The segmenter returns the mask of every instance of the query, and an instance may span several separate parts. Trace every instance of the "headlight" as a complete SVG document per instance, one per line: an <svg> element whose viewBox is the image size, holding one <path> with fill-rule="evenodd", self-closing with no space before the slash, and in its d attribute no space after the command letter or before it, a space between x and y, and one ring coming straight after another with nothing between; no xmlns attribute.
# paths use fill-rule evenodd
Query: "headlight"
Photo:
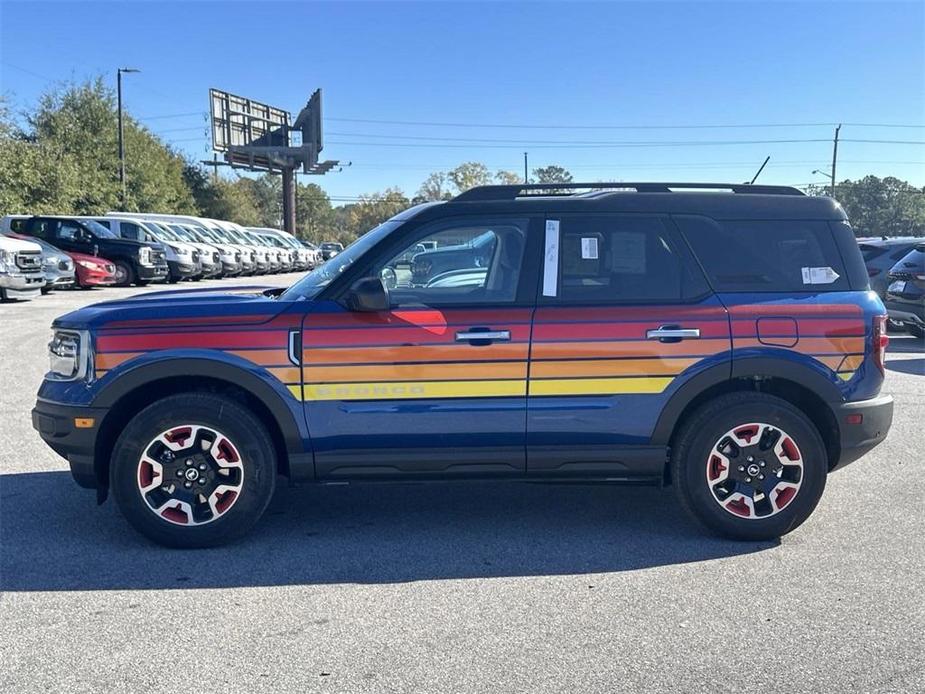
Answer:
<svg viewBox="0 0 925 694"><path fill-rule="evenodd" d="M15 268L15 255L12 251L0 250L0 271L5 272L9 272Z"/></svg>
<svg viewBox="0 0 925 694"><path fill-rule="evenodd" d="M82 267L89 270L100 270L101 266L99 264L89 261L81 260L77 260L76 263Z"/></svg>
<svg viewBox="0 0 925 694"><path fill-rule="evenodd" d="M85 331L55 330L52 341L48 344L50 364L50 377L54 380L76 380L87 376L90 355L89 342L89 333Z"/></svg>
<svg viewBox="0 0 925 694"><path fill-rule="evenodd" d="M177 246L170 246L178 255L183 256L189 256L192 254L188 248Z"/></svg>
<svg viewBox="0 0 925 694"><path fill-rule="evenodd" d="M148 247L143 247L139 249L138 258L139 256L139 262L144 265L151 265L152 263L151 249Z"/></svg>

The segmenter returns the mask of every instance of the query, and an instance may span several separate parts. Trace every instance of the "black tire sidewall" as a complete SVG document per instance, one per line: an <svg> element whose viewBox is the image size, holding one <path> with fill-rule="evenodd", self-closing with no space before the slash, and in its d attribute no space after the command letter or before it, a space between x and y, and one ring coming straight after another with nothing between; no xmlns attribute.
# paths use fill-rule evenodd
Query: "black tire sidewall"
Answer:
<svg viewBox="0 0 925 694"><path fill-rule="evenodd" d="M218 545L243 535L257 522L268 504L275 488L276 462L273 443L259 419L242 406L227 398L208 394L189 394L168 397L154 403L137 414L125 428L114 446L110 469L111 488L119 508L134 528L153 541L171 547L202 547ZM160 433L183 424L200 424L216 429L229 438L239 452L244 463L243 485L239 496L225 514L213 521L199 526L180 526L161 518L152 511L142 496L136 485L137 466L144 447Z"/></svg>
<svg viewBox="0 0 925 694"><path fill-rule="evenodd" d="M116 267L121 268L125 271L125 278L123 281L116 283L116 286L125 287L131 286L135 278L135 274L131 264L123 260L117 260L113 262Z"/></svg>
<svg viewBox="0 0 925 694"><path fill-rule="evenodd" d="M701 523L718 534L742 540L768 540L778 538L799 526L813 512L824 490L828 469L826 450L820 435L808 417L789 403L777 397L759 393L747 394L742 393L718 398L699 410L688 422L673 455L674 479L684 506ZM721 436L738 426L752 422L761 422L780 428L793 438L803 457L803 479L798 493L785 509L767 518L759 519L740 518L721 507L714 497L706 481L706 465L709 454Z"/></svg>

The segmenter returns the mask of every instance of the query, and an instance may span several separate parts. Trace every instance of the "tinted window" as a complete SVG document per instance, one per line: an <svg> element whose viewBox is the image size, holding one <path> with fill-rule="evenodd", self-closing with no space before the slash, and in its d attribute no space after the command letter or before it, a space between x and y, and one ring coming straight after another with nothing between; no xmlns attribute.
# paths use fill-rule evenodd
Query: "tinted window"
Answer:
<svg viewBox="0 0 925 694"><path fill-rule="evenodd" d="M887 248L883 246L878 246L867 244L859 244L859 248L865 261L866 262L874 259L880 256L887 251Z"/></svg>
<svg viewBox="0 0 925 694"><path fill-rule="evenodd" d="M701 217L675 217L677 222L716 291L726 292L745 291L759 292L764 291L786 292L801 291L842 291L850 289L843 264L828 223L813 221L716 221ZM860 255L853 241L854 252L860 264Z"/></svg>
<svg viewBox="0 0 925 694"><path fill-rule="evenodd" d="M656 218L597 216L560 217L560 253L557 297L550 301L577 302L635 303L677 301L704 294L708 289L697 271L692 272L661 220Z"/></svg>
<svg viewBox="0 0 925 694"><path fill-rule="evenodd" d="M506 221L495 224L466 224L429 232L424 230L409 239L403 247L375 265L372 275L378 273L390 293L391 305L395 307L429 305L503 303L515 300L526 239L526 223Z"/></svg>
<svg viewBox="0 0 925 694"><path fill-rule="evenodd" d="M121 222L120 221L121 235L124 238L140 241L145 241L145 233L138 225L130 222L123 222L125 221Z"/></svg>

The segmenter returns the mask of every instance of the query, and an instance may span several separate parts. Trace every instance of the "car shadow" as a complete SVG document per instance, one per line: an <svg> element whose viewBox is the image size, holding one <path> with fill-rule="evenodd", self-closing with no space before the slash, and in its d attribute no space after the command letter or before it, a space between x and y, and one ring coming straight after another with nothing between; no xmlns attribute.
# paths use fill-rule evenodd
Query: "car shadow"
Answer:
<svg viewBox="0 0 925 694"><path fill-rule="evenodd" d="M911 335L904 335L900 336L892 335L891 334L887 349L887 353L925 353L925 340Z"/></svg>
<svg viewBox="0 0 925 694"><path fill-rule="evenodd" d="M892 371L915 375L925 375L925 359L921 358L910 358L908 359L895 359L886 361L886 368Z"/></svg>
<svg viewBox="0 0 925 694"><path fill-rule="evenodd" d="M777 546L777 542L748 543L727 541L706 535L681 515L672 494L667 490L605 486L467 483L455 484L316 486L280 489L259 525L243 540L225 547L188 552L157 547L132 531L111 502L97 509L93 493L76 489L67 471L0 475L0 590L13 591L204 588L347 583L376 584L425 580L618 572L747 554Z"/></svg>

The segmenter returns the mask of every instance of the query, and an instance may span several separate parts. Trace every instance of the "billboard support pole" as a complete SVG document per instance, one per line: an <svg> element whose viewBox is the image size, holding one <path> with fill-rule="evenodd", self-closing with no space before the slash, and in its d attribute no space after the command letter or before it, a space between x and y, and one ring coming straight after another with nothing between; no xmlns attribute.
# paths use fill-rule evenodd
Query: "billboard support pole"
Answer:
<svg viewBox="0 0 925 694"><path fill-rule="evenodd" d="M284 167L282 171L283 214L284 231L296 236L296 213L294 175L295 169L290 167Z"/></svg>

